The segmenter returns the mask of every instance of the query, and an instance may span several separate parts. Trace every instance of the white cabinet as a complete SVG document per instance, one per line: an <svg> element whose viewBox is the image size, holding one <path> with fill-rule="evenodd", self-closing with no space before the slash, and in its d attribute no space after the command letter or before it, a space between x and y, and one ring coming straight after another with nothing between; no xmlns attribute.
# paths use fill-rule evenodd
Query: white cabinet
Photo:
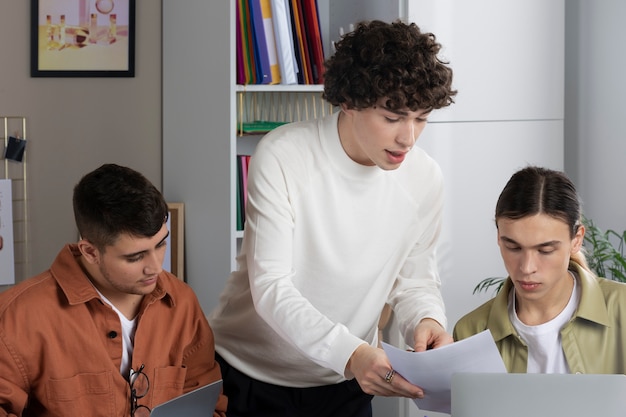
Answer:
<svg viewBox="0 0 626 417"><path fill-rule="evenodd" d="M442 55L449 61L454 71L454 83L459 91L454 105L433 114L432 121L467 121L560 120L564 119L564 0L518 0L510 1L488 0L457 1L453 0L411 0L409 4L409 19L416 22L423 30L434 33L443 46Z"/></svg>

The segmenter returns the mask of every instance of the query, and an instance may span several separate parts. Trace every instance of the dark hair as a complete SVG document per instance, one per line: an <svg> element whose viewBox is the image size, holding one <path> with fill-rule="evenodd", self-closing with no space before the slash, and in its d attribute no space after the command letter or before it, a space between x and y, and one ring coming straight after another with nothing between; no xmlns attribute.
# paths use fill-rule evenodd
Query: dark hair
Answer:
<svg viewBox="0 0 626 417"><path fill-rule="evenodd" d="M161 229L169 214L168 206L162 195L151 182L140 173L129 168L113 164L105 164L84 176L74 188L73 203L76 224L81 237L89 241L102 251L107 246L114 244L120 234L126 233L134 236L147 237L152 237Z"/></svg>
<svg viewBox="0 0 626 417"><path fill-rule="evenodd" d="M562 172L535 166L529 166L514 173L505 186L498 199L495 210L496 228L498 218L518 219L539 214L544 214L560 220L568 225L571 239L575 235L582 223L582 209L580 200L575 187L571 180ZM571 258L587 270L588 268L583 252L581 250Z"/></svg>
<svg viewBox="0 0 626 417"><path fill-rule="evenodd" d="M336 52L325 62L324 85L324 98L333 105L338 106L344 104L349 108L362 109L373 107L382 97L387 99L386 105L390 110L410 109L411 111L440 109L451 104L456 91L451 89L453 71L437 55L442 47L431 33L421 33L419 28L415 23L405 24L398 20L392 23L375 20L370 22L359 22L354 31L345 34L336 44Z"/></svg>

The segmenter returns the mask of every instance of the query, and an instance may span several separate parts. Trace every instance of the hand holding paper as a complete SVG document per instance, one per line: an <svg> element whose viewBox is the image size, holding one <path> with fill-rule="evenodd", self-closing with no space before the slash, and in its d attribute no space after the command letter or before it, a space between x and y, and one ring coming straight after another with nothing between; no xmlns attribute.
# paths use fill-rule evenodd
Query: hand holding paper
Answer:
<svg viewBox="0 0 626 417"><path fill-rule="evenodd" d="M485 331L466 339L435 349L419 352L405 351L385 343L381 343L395 371L402 375L408 381L424 389L425 398L415 400L416 405L421 409L446 413L450 413L451 403L451 378L454 373L465 372L496 372L507 373L506 368L489 330Z"/></svg>

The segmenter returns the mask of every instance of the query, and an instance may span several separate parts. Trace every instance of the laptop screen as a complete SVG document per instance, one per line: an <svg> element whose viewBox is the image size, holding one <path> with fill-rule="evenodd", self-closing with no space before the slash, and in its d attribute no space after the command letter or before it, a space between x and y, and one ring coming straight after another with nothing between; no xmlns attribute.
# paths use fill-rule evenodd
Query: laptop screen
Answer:
<svg viewBox="0 0 626 417"><path fill-rule="evenodd" d="M451 391L451 417L589 417L593 416L610 417L624 417L626 413L626 375L565 374L458 373L452 376Z"/></svg>
<svg viewBox="0 0 626 417"><path fill-rule="evenodd" d="M159 405L153 408L149 417L211 417L217 404L222 387L222 380L218 380L210 384L189 392Z"/></svg>

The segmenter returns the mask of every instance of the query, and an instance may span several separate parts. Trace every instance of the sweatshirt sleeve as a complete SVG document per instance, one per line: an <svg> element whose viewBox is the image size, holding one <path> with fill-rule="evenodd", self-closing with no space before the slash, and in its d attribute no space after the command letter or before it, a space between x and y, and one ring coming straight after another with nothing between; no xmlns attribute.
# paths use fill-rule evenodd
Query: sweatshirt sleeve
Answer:
<svg viewBox="0 0 626 417"><path fill-rule="evenodd" d="M437 164L432 164L430 174L431 180L429 190L420 201L417 216L419 220L418 235L400 270L388 302L392 307L398 320L400 330L407 345L414 346L414 330L421 320L428 318L434 319L446 329L447 321L443 299L441 293L441 283L439 275L436 254L436 248L441 228L443 204L443 183L442 174Z"/></svg>

